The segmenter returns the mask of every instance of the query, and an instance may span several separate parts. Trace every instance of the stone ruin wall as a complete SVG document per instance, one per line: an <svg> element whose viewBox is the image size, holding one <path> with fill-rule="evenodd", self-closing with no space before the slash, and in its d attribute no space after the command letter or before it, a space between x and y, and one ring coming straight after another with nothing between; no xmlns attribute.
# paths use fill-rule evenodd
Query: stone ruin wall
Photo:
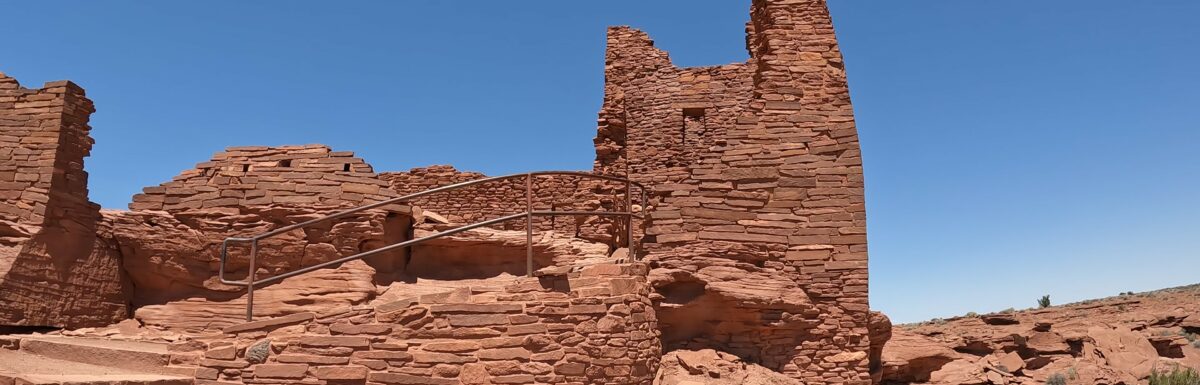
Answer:
<svg viewBox="0 0 1200 385"><path fill-rule="evenodd" d="M245 301L243 287L221 284L216 277L221 243L225 238L249 236L349 208L386 200L397 196L367 163L350 152L334 151L323 145L230 147L163 184L147 188L133 198L129 211L105 213L102 234L120 245L123 264L136 288L133 293L136 318L145 324L185 330L198 331L236 322L244 311ZM396 203L260 241L258 262L258 279L268 277L410 239L414 222L422 216L419 209ZM363 303L374 296L376 283L404 270L409 250L400 249L261 288L256 314L267 317ZM235 243L230 247L229 279L240 280L248 276L249 243ZM294 301L295 296L307 297L308 301Z"/></svg>
<svg viewBox="0 0 1200 385"><path fill-rule="evenodd" d="M381 304L331 310L318 315L306 313L227 327L224 335L178 343L173 347L175 364L198 364L197 384L369 383L374 384L529 384L537 383L646 384L652 382L662 352L658 340L658 330L645 277L646 266L599 264L569 275L522 279L496 292L474 293L467 289L440 294L424 295Z"/></svg>
<svg viewBox="0 0 1200 385"><path fill-rule="evenodd" d="M87 177L82 161L89 153L93 142L89 135L88 119L94 108L83 89L68 81L48 82L40 89L25 89L14 79L0 72L0 222L0 304L0 325L38 326L105 325L128 317L126 285L113 245L96 236L96 224L100 217L99 206L87 200Z"/></svg>
<svg viewBox="0 0 1200 385"><path fill-rule="evenodd" d="M371 166L350 152L336 152L323 145L269 147L265 146L232 147L214 155L210 161L201 163L159 186L144 188L142 194L135 194L129 210L157 210L176 212L199 209L265 206L275 204L287 205L330 206L348 208L384 200L397 196L376 175Z"/></svg>
<svg viewBox="0 0 1200 385"><path fill-rule="evenodd" d="M609 29L605 91L597 135L595 173L630 177L655 188L643 241L654 321L636 326L657 328L649 344L656 345L661 332L662 349L711 348L732 353L811 384L868 384L868 316L865 222L861 160L842 60L824 0L753 0L747 31L748 62L705 68L676 68L643 32L623 27ZM26 90L0 75L0 140L8 143L0 154L0 192L4 254L0 256L0 302L19 306L0 306L0 324L80 327L108 323L128 317L131 301L158 323L201 322L170 317L212 308L214 303L201 301L179 308L154 308L199 292L235 293L238 289L215 283L216 247L225 236L253 234L311 218L318 212L353 206L482 176L439 167L376 175L361 159L320 146L231 148L162 185L145 189L124 212L104 212L86 200L86 177L81 164L91 146L86 119L92 108L80 88L66 82L48 84L43 90ZM389 243L411 234L388 234L388 209L354 218L350 224L287 235L278 245L281 264L263 267L280 271ZM522 181L415 202L458 222L497 216L525 201ZM615 201L595 198L594 193L612 193L613 188L568 180L539 184L538 208L566 209L557 202L583 202L584 209L613 206ZM381 355L374 347L307 346L301 341L271 347L279 352L316 356L335 354ZM219 379L249 383L287 382L257 370L201 364L217 370ZM457 377L479 369L411 365L402 357L393 369ZM177 295L150 298L131 292L121 270L142 272L130 278L142 289L152 288ZM588 237L587 226L539 219L538 230L556 229ZM379 266L324 278L371 282ZM304 323L305 334L339 334L318 320ZM318 377L330 359L321 358L303 369L305 378ZM369 326L379 313L371 310L342 321ZM548 374L541 365L523 365L532 377L559 375L556 362ZM266 366L266 372L298 373L298 366ZM566 301L587 300L597 292L577 291ZM235 254L232 265L244 275L245 261ZM395 208L411 220L421 214L407 208ZM582 381L610 369L604 367L578 378ZM55 251L46 245L86 245ZM360 307L369 293L347 302ZM430 328L450 325L433 317ZM505 325L489 325L503 336ZM383 340L379 350L396 350ZM333 372L361 373L358 367ZM596 200L580 201L581 191Z"/></svg>
<svg viewBox="0 0 1200 385"><path fill-rule="evenodd" d="M647 260L655 267L650 275L660 301L659 314L666 349L714 347L782 372L810 384L868 384L868 337L867 264L862 166L843 62L824 0L754 0L747 29L748 63L715 67L684 69L673 67L667 54L655 47L645 33L621 26L609 30L604 103L598 123L596 172L629 176L656 188L646 242Z"/></svg>
<svg viewBox="0 0 1200 385"><path fill-rule="evenodd" d="M443 216L454 224L469 224L522 212L526 205L526 179L522 177L509 180L492 181L452 191L424 196L411 201L414 205ZM622 183L590 179L567 175L543 175L534 178L533 193L533 209L557 211L624 211L625 187ZM624 219L614 221L614 217L576 216L534 216L533 221L535 231L555 231L561 234L577 236L607 243L615 247L625 246ZM489 177L478 172L460 171L451 166L441 165L413 169L407 172L384 172L379 177L389 182L391 188L401 196L444 186ZM519 219L498 224L491 227L506 230L525 230L525 220ZM634 186L634 202L639 205L641 190Z"/></svg>

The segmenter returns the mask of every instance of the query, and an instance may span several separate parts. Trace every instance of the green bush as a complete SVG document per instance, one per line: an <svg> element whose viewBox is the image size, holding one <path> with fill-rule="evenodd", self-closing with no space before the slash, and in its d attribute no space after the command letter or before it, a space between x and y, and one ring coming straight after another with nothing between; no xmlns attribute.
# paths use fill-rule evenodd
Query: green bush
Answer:
<svg viewBox="0 0 1200 385"><path fill-rule="evenodd" d="M1190 368L1181 367L1176 365L1169 371L1159 371L1156 367L1152 372L1149 378L1149 385L1200 385L1200 374Z"/></svg>
<svg viewBox="0 0 1200 385"><path fill-rule="evenodd" d="M1043 296L1037 300L1040 309L1041 308L1047 308L1051 306L1050 297L1049 295L1045 295Z"/></svg>
<svg viewBox="0 0 1200 385"><path fill-rule="evenodd" d="M1067 377L1060 373L1055 373L1050 375L1047 380L1045 384L1048 385L1067 385Z"/></svg>

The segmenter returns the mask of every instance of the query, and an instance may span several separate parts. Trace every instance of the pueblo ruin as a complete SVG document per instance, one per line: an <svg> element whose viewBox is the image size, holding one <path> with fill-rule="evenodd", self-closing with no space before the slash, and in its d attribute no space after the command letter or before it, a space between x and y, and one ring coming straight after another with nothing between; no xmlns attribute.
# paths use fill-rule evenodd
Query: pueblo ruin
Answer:
<svg viewBox="0 0 1200 385"><path fill-rule="evenodd" d="M890 333L887 318L869 311L866 224L861 156L841 53L824 0L752 0L746 31L747 62L713 67L680 68L642 32L625 26L608 29L604 94L596 131L594 169L586 172L526 174L494 179L444 166L381 173L352 153L320 145L231 147L132 198L128 211L104 210L89 201L84 161L93 145L88 121L95 108L81 87L65 80L27 89L0 73L0 333L0 383L186 384L587 384L786 383L866 385L879 380L881 347Z"/></svg>

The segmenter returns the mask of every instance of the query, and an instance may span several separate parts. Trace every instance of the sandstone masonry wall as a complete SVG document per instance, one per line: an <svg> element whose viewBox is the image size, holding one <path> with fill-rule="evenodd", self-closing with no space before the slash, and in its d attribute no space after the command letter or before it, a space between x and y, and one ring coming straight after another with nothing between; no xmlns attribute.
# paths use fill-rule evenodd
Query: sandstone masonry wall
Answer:
<svg viewBox="0 0 1200 385"><path fill-rule="evenodd" d="M735 354L811 384L869 384L867 363L868 343L867 260L861 159L843 64L825 0L753 0L747 32L748 63L681 70L641 32L621 26L609 30L604 103L598 121L596 172L628 176L657 188L646 240L647 260L657 267L651 272L666 347L712 347Z"/></svg>
<svg viewBox="0 0 1200 385"><path fill-rule="evenodd" d="M145 324L195 332L236 322L243 313L245 288L221 284L216 278L221 244L226 237L246 237L315 218L339 210L374 203L397 196L367 163L350 152L333 151L325 145L231 147L161 185L147 188L135 196L128 212L106 212L100 234L120 246L124 267L137 288L131 293L137 318ZM259 242L258 279L272 276L411 239L413 225L422 213L408 205L394 204L299 229ZM361 304L374 295L374 284L404 270L409 251L403 249L391 251L336 268L308 274L286 282L260 288L258 313L263 316L275 316L347 304ZM249 243L232 243L227 266L230 279L241 280L249 273Z"/></svg>
<svg viewBox="0 0 1200 385"><path fill-rule="evenodd" d="M175 347L177 364L198 363L197 384L221 383L268 384L300 383L319 384L348 383L392 384L649 384L653 379L661 351L643 265L600 265L592 266L570 276L522 278L498 292L473 293L471 289L419 296L377 305L348 308L317 316L307 313L228 327L225 335L179 343Z"/></svg>
<svg viewBox="0 0 1200 385"><path fill-rule="evenodd" d="M55 326L101 325L121 320L128 315L125 281L113 246L95 235L96 224L100 217L99 206L87 200L87 175L83 168L83 159L88 156L93 142L89 135L88 120L94 109L81 88L67 81L52 82L39 89L23 89L16 80L0 73L0 325Z"/></svg>
<svg viewBox="0 0 1200 385"><path fill-rule="evenodd" d="M171 212L222 207L261 206L273 204L342 206L357 206L384 200L395 196L384 181L377 178L371 167L351 152L335 152L323 145L269 147L263 146L229 147L226 151L215 154L212 159L178 175L171 181L156 187L145 188L142 194L135 195L130 210L163 210Z"/></svg>
<svg viewBox="0 0 1200 385"><path fill-rule="evenodd" d="M526 178L515 179L489 182L448 192L425 196L414 200L412 204L441 215L455 224L468 224L522 212L526 205ZM624 211L624 184L616 182L602 181L567 175L546 175L534 177L533 210L576 211ZM407 172L387 172L379 174L399 196L457 183L486 178L485 174L455 170L452 166L441 165L422 168L415 168ZM534 227L537 231L553 230L560 233L579 235L590 239L605 240L614 245L624 245L624 237L614 242L613 237L624 228L623 219L615 221L608 217L535 216ZM523 230L526 222L522 219L498 224L493 228L511 230ZM635 203L640 190L634 187Z"/></svg>

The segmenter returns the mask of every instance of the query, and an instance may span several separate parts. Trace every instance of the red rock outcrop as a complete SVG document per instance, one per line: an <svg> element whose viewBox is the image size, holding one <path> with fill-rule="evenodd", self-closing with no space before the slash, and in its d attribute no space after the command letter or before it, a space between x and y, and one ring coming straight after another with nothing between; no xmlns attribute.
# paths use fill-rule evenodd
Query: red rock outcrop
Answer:
<svg viewBox="0 0 1200 385"><path fill-rule="evenodd" d="M1155 369L1168 370L1176 365L1200 369L1200 336L1187 328L1188 320L1200 317L1200 285L1036 310L958 318L897 327L892 338L883 348L882 384L1043 384L1052 376L1062 376L1070 384L1138 384Z"/></svg>
<svg viewBox="0 0 1200 385"><path fill-rule="evenodd" d="M747 29L747 47L751 59L745 63L699 68L677 68L644 32L625 27L609 29L604 102L599 117L595 172L627 176L655 187L644 254L655 268L651 274L666 348L721 350L811 384L870 383L865 218L861 158L842 58L824 0L754 0Z"/></svg>
<svg viewBox="0 0 1200 385"><path fill-rule="evenodd" d="M83 168L83 160L89 153L93 142L89 135L88 117L94 110L83 89L67 81L46 83L41 89L23 89L16 80L0 73L0 325L71 327L95 326L118 322L128 316L128 288L114 244L96 235L100 207L87 199L87 175Z"/></svg>
<svg viewBox="0 0 1200 385"><path fill-rule="evenodd" d="M267 147L232 147L161 185L148 188L134 198L130 211L105 211L100 235L119 246L124 268L135 286L132 292L137 318L148 325L191 331L217 328L236 322L244 316L244 287L220 284L217 274L221 243L227 238L259 234L287 225L302 222L336 211L382 200L396 196L365 162L348 152L335 152L322 145ZM405 205L392 205L286 233L260 242L256 275L260 279L410 239L414 220L420 220L420 210ZM408 254L402 249L261 288L256 303L256 314L274 316L363 303L374 296L377 277L402 270ZM229 279L243 279L248 273L248 244L232 244L228 267Z"/></svg>
<svg viewBox="0 0 1200 385"><path fill-rule="evenodd" d="M801 385L801 382L779 373L752 363L746 363L734 355L709 349L697 350L675 350L663 355L661 366L653 384L658 385Z"/></svg>

